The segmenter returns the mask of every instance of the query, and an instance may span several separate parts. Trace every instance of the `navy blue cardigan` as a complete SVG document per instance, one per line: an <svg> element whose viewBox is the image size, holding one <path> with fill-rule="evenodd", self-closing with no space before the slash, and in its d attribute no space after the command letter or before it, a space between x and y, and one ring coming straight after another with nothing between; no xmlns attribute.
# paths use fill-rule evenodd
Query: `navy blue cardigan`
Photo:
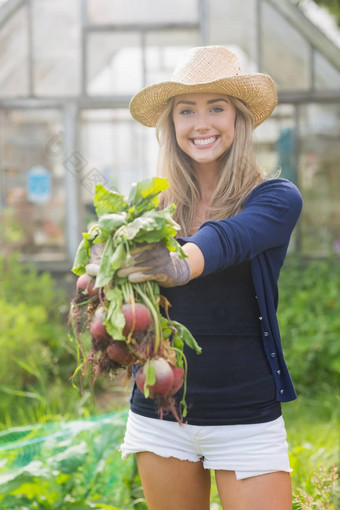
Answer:
<svg viewBox="0 0 340 510"><path fill-rule="evenodd" d="M265 352L275 380L276 388L276 399L282 402L296 399L296 393L283 355L280 334L276 315L278 303L278 288L277 283L281 267L286 255L291 234L296 224L302 208L302 197L297 187L289 181L282 179L271 179L262 183L253 190L248 197L242 211L234 217L218 221L208 221L202 224L198 231L190 237L181 238L181 242L193 242L201 249L205 262L203 276L246 261L250 261L253 282L261 315L262 337Z"/></svg>

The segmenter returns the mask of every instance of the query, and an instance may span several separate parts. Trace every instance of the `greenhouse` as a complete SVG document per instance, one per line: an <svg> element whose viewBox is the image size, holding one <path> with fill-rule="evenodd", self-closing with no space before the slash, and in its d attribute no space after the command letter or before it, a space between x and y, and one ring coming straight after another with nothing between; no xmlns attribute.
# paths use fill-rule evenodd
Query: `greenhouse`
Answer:
<svg viewBox="0 0 340 510"><path fill-rule="evenodd" d="M1 0L0 6L0 213L2 220L0 250L5 253L20 250L24 260L33 260L40 268L62 273L68 272L82 232L93 218L93 194L95 184L102 183L126 194L133 181L155 175L157 149L154 130L140 125L131 118L128 107L132 95L143 86L168 78L180 54L189 47L210 44L226 45L238 55L244 72L262 72L270 74L278 85L279 103L272 116L254 132L258 162L270 175L278 172L298 185L304 197L304 211L289 248L306 256L321 257L340 253L340 176L338 165L340 154L340 49L290 0L243 0L241 9L239 0L174 0L167 2L156 0L131 0L124 2L107 0Z"/></svg>

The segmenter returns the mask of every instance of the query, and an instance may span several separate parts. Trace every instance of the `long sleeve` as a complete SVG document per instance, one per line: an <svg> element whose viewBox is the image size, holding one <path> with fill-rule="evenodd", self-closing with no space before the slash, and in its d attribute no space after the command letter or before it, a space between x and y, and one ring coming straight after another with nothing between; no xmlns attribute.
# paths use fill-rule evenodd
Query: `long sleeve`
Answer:
<svg viewBox="0 0 340 510"><path fill-rule="evenodd" d="M249 196L242 211L234 217L217 221L208 221L202 224L197 234L183 239L194 243L200 248L204 256L205 263L203 275L221 270L226 267L242 263L244 261L252 259L264 251L288 244L293 229L299 217L302 207L302 197L297 187L290 182L282 179L274 179L266 181L255 188Z"/></svg>

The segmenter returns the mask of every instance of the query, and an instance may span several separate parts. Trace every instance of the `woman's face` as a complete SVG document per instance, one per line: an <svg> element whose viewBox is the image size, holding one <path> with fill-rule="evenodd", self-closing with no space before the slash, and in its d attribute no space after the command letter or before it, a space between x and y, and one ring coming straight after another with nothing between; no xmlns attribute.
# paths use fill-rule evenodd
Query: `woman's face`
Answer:
<svg viewBox="0 0 340 510"><path fill-rule="evenodd" d="M228 96L221 94L204 94L184 94L175 97L172 115L178 145L194 162L200 166L208 165L217 167L217 161L230 147L234 139L234 129L236 114L236 110L229 100Z"/></svg>

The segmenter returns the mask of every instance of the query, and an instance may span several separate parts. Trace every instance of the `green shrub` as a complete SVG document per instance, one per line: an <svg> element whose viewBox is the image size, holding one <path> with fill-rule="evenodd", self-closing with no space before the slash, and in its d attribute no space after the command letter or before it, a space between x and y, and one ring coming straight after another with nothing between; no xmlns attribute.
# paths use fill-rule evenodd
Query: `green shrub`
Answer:
<svg viewBox="0 0 340 510"><path fill-rule="evenodd" d="M71 399L72 407L79 397L69 381L75 366L75 359L72 345L68 338L67 316L68 300L64 292L56 287L54 280L48 273L39 274L33 266L21 263L15 255L8 258L0 258L0 371L1 375L0 392L0 413L1 419L0 428L21 424L34 417L34 412L61 412L67 410ZM61 385L65 388L64 393L59 392ZM66 398L59 398L62 393Z"/></svg>
<svg viewBox="0 0 340 510"><path fill-rule="evenodd" d="M339 389L340 373L340 268L339 262L335 260L302 262L289 257L281 273L279 284L280 296L278 314L284 353L297 390L299 394L317 393Z"/></svg>

